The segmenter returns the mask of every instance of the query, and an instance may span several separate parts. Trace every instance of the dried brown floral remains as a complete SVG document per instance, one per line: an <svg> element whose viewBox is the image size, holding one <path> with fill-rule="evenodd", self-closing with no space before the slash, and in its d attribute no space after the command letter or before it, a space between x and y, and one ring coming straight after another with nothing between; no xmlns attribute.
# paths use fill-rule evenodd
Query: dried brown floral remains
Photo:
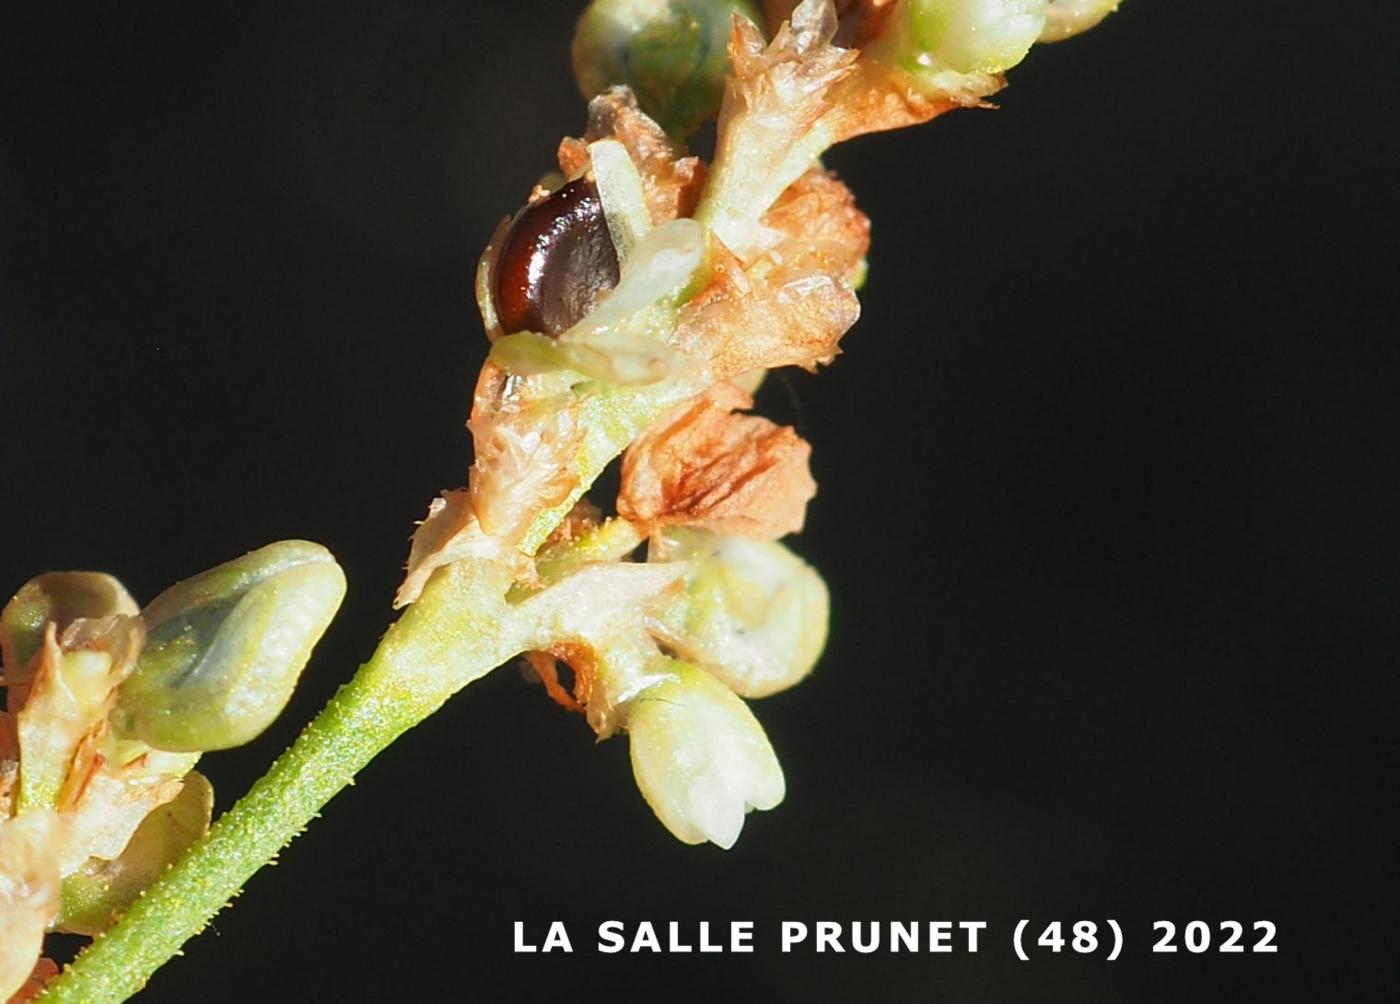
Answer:
<svg viewBox="0 0 1400 1004"><path fill-rule="evenodd" d="M817 490L808 467L810 446L789 427L780 427L762 417L734 413L752 406L752 399L732 384L720 383L695 400L679 406L631 445L623 457L618 513L642 526L648 534L669 526L693 526L741 536L775 539L801 530L807 504Z"/></svg>

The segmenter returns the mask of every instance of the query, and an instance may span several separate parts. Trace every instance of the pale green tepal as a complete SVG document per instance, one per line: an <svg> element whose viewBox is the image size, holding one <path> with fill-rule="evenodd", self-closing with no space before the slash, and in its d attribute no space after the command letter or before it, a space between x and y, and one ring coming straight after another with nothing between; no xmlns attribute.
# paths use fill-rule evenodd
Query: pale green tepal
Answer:
<svg viewBox="0 0 1400 1004"><path fill-rule="evenodd" d="M651 560L690 562L683 590L669 596L654 616L666 643L684 659L709 671L738 694L750 698L767 696L791 686L810 673L824 647L828 631L829 593L819 573L779 542L723 535L695 528L670 528L654 541Z"/></svg>
<svg viewBox="0 0 1400 1004"><path fill-rule="evenodd" d="M120 686L113 722L125 734L162 750L190 752L229 748L243 744L262 732L283 709L313 648L329 624L345 595L345 576L329 551L316 543L292 540L274 543L174 585L142 610L148 637L134 673Z"/></svg>
<svg viewBox="0 0 1400 1004"><path fill-rule="evenodd" d="M928 71L950 70L960 74L994 74L1002 72L1018 64L1038 39L1046 23L1046 0L908 0L897 7L898 29L905 33L904 44L907 68Z"/></svg>
<svg viewBox="0 0 1400 1004"><path fill-rule="evenodd" d="M625 84L633 89L641 109L677 138L685 138L718 112L728 69L727 46L735 13L761 25L762 21L756 6L748 0L594 0L579 19L572 46L573 69L583 97L590 99L614 85Z"/></svg>
<svg viewBox="0 0 1400 1004"><path fill-rule="evenodd" d="M627 724L631 762L638 788L661 822L682 842L693 844L709 841L728 850L737 841L747 811L772 809L782 801L786 790L783 774L764 731L741 699L708 673L678 661L664 659L667 679L646 689L628 704Z"/></svg>
<svg viewBox="0 0 1400 1004"><path fill-rule="evenodd" d="M141 823L119 856L111 860L91 858L78 870L64 879L61 914L55 924L56 929L70 933L96 935L105 930L196 841L209 830L214 794L208 779L192 769L185 777L182 789L175 799L154 809Z"/></svg>
<svg viewBox="0 0 1400 1004"><path fill-rule="evenodd" d="M46 625L52 621L60 634L75 620L137 615L138 607L120 581L104 573L81 571L43 573L27 582L0 611L0 646L4 652L5 665L13 672L29 663L41 646Z"/></svg>

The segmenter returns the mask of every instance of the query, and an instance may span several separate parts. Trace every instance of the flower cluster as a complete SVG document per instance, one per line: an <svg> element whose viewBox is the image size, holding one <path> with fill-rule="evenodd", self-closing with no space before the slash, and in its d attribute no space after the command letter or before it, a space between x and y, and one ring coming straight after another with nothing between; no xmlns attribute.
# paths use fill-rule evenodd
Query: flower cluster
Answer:
<svg viewBox="0 0 1400 1004"><path fill-rule="evenodd" d="M208 829L213 801L211 785L193 768L202 752L241 745L265 729L288 701L298 675L345 594L344 576L327 551L313 543L291 541L274 544L177 584L140 610L119 580L94 572L49 573L27 582L0 612L0 651L3 655L5 706L0 712L0 1000L27 999L55 969L40 957L44 935L50 929L94 936L107 929L141 892Z"/></svg>
<svg viewBox="0 0 1400 1004"><path fill-rule="evenodd" d="M845 186L818 159L832 144L863 133L921 122L951 108L982 104L1039 37L1066 37L1114 5L1038 0L771 0L763 5L771 41L748 3L596 0L582 17L572 55L588 103L587 130L558 146L559 171L538 183L524 209L498 227L477 269L477 295L491 349L476 386L469 426L476 450L467 488L437 498L415 536L398 605L413 603L439 568L464 561L489 570L480 600L557 701L583 712L600 737L627 731L637 785L662 822L682 841L733 845L749 808L769 809L783 798L783 777L770 745L742 699L774 694L808 674L825 643L829 597L820 576L778 540L800 529L816 487L808 468L809 447L794 431L750 414L752 393L770 368L829 364L860 311L856 291L864 275L870 225ZM622 487L608 515L584 497L596 477L620 455ZM715 157L708 164L686 151L685 136L707 116L717 118ZM728 68L710 56L727 38Z"/></svg>
<svg viewBox="0 0 1400 1004"><path fill-rule="evenodd" d="M464 488L436 498L415 534L396 606L416 605L389 631L374 657L231 815L211 832L212 788L193 768L202 753L248 742L277 716L346 591L343 573L323 547L295 540L271 545L173 586L142 609L113 577L91 572L48 573L24 585L0 615L0 1001L32 1000L55 970L40 954L48 930L100 935L128 912L123 932L101 940L50 991L84 1000L85 959L114 992L132 993L151 968L131 968L131 945L155 931L167 956L373 755L466 683L519 654L556 702L582 713L600 738L626 732L637 786L662 823L681 841L732 847L750 810L774 808L785 795L784 773L747 702L788 688L811 672L826 641L829 599L822 577L780 541L801 528L815 490L808 445L794 431L750 412L768 370L830 364L858 314L871 228L848 189L819 159L831 145L864 133L919 123L955 107L982 106L1034 42L1065 39L1103 19L1115 0L593 0L580 21L572 57L589 109L583 135L562 140L553 171L490 239L475 284L490 350L474 390L469 426L476 452ZM688 151L688 136L707 119L717 123L710 162ZM620 466L617 498L590 500L586 494L614 461Z"/></svg>

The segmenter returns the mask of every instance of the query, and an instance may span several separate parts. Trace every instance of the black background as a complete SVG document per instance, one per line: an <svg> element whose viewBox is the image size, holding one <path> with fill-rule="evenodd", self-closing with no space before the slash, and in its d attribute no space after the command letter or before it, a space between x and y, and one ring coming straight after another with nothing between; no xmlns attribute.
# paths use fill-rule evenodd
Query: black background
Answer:
<svg viewBox="0 0 1400 1004"><path fill-rule="evenodd" d="M767 388L759 403L811 439L820 491L796 548L823 570L835 598L829 649L809 682L756 706L787 771L786 804L750 818L734 851L685 847L666 835L634 790L624 738L603 744L508 667L472 687L383 756L147 990L153 1001L649 999L980 1001L1384 1000L1396 993L1393 715L1395 503L1382 492L1395 464L1392 316L1375 311L1381 276L1393 288L1395 232L1379 208L1394 180L1393 117L1377 98L1391 70L1380 28L1330 5L1133 3L1088 37L1032 52L993 112L957 112L922 128L857 140L829 157L875 222L864 313L833 368ZM227 807L375 646L416 520L437 490L465 482L469 391L486 347L470 292L476 253L583 119L566 61L574 5L450 3L10 5L0 37L0 402L4 423L0 589L57 566L110 569L144 599L176 579L276 538L306 536L331 546L349 573L350 596L282 720L251 746L202 761ZM992 923L978 956L779 954L778 920L980 919ZM598 956L590 931L605 920L757 921L754 956ZM1007 933L1016 918L1120 920L1130 937L1123 959L1012 956ZM1277 921L1275 956L1151 956L1152 920ZM551 918L570 923L575 955L512 955L512 921L527 920L536 942Z"/></svg>

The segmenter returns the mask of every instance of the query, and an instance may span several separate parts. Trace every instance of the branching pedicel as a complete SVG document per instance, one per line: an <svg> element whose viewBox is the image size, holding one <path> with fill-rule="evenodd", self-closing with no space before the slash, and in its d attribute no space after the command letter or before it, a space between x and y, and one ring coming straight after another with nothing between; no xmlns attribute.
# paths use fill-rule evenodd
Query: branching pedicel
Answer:
<svg viewBox="0 0 1400 1004"><path fill-rule="evenodd" d="M559 168L493 236L478 270L477 293L491 349L477 384L469 426L476 450L467 488L437 498L415 535L397 606L408 608L366 665L247 796L207 833L212 793L192 767L200 753L250 740L276 716L345 589L338 567L322 548L301 542L276 544L176 586L140 610L114 578L66 572L35 578L6 607L0 622L8 699L0 718L0 998L29 999L54 971L38 958L46 929L98 935L93 945L44 991L44 999L95 1002L129 997L378 752L471 681L518 654L528 659L552 698L583 713L601 738L625 730L638 787L663 824L682 841L732 846L750 809L772 809L784 798L784 777L764 733L744 702L791 686L811 670L825 642L828 598L822 578L777 540L799 529L814 488L805 441L747 410L767 369L829 363L856 316L870 226L844 185L817 160L836 141L924 121L955 107L981 105L1037 39L1061 39L1095 23L1116 5L1104 0L814 0L764 3L764 18L742 0L598 0L583 14L573 48L576 73L590 101L585 135L560 143ZM620 454L622 487L609 518L583 494ZM685 137L718 112L716 152L710 165L686 153Z"/></svg>

